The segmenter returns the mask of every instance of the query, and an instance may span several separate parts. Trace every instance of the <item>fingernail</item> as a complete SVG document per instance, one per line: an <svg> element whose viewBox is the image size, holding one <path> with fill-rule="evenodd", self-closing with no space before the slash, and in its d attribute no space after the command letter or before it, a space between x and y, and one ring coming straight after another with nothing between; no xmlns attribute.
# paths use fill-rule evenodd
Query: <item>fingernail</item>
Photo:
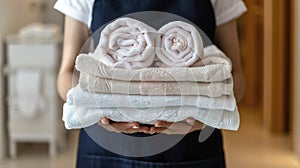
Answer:
<svg viewBox="0 0 300 168"><path fill-rule="evenodd" d="M161 125L156 123L155 126L156 127L163 127Z"/></svg>
<svg viewBox="0 0 300 168"><path fill-rule="evenodd" d="M131 128L136 129L140 128L139 127L135 125Z"/></svg>
<svg viewBox="0 0 300 168"><path fill-rule="evenodd" d="M101 123L105 125L109 124L104 120L106 119L101 119Z"/></svg>
<svg viewBox="0 0 300 168"><path fill-rule="evenodd" d="M195 122L195 120L193 119L188 119L185 121L191 124Z"/></svg>

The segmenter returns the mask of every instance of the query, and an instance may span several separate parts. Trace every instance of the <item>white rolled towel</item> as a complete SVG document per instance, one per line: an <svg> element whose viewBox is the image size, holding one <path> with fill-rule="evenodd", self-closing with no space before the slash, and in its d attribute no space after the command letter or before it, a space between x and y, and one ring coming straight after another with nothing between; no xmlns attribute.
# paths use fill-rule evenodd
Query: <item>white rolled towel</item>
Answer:
<svg viewBox="0 0 300 168"><path fill-rule="evenodd" d="M199 60L204 55L203 50L203 42L200 34L198 30L192 25L185 22L179 21L175 21L167 24L160 28L158 32L162 37L157 41L158 45L155 51L157 56L162 62L168 66L173 67L186 67L190 66Z"/></svg>
<svg viewBox="0 0 300 168"><path fill-rule="evenodd" d="M130 69L136 69L149 67L153 62L155 55L155 44L157 36L152 34L158 31L144 23L134 19L128 18L121 18L116 20L109 24L102 30L100 38L99 43L95 51L92 55L99 58L105 64L111 67Z"/></svg>

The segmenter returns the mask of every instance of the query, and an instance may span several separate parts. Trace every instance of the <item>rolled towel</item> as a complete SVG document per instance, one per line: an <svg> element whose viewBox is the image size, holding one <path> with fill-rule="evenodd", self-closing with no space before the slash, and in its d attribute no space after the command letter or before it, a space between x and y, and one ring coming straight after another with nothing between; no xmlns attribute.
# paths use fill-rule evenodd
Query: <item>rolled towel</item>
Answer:
<svg viewBox="0 0 300 168"><path fill-rule="evenodd" d="M99 58L105 64L112 67L131 69L136 69L148 67L152 64L155 56L155 43L157 36L151 35L156 32L156 30L144 23L134 19L128 18L121 18L116 20L109 24L102 30L100 38L99 43L95 51L92 55L97 58Z"/></svg>
<svg viewBox="0 0 300 168"><path fill-rule="evenodd" d="M192 25L188 23L180 21L175 21L167 24L160 28L157 32L161 35L161 39L158 42L158 46L155 51L158 58L165 64L170 67L189 67L200 59L204 56L203 49L203 43L202 38L198 30Z"/></svg>
<svg viewBox="0 0 300 168"><path fill-rule="evenodd" d="M205 47L204 51L205 55L204 59L200 60L193 65L195 67L177 67L173 68L169 67L163 68L147 68L130 70L128 69L114 68L107 66L102 63L96 58L86 54L82 54L77 57L75 66L78 71L90 74L91 75L103 78L119 80L126 81L188 81L211 82L222 81L227 79L231 77L231 72L232 68L230 60L226 57L224 53L219 50L216 46L212 45L212 46Z"/></svg>
<svg viewBox="0 0 300 168"><path fill-rule="evenodd" d="M213 97L219 97L223 95L233 95L233 83L232 78L225 81L219 82L206 83L200 82L148 82L132 81L134 82L126 81L121 81L101 78L89 75L85 73L81 73L79 80L80 87L84 90L89 92L108 93L138 95L199 95Z"/></svg>
<svg viewBox="0 0 300 168"><path fill-rule="evenodd" d="M228 110L233 112L236 107L236 103L235 99L233 95L217 97L218 98L213 98L205 96L151 96L135 95L113 94L94 93L83 91L79 85L68 91L67 98L67 103L70 105L74 105L77 107L105 108L125 107L128 108L151 108L155 107L184 106L195 106L200 108L211 109L223 109Z"/></svg>
<svg viewBox="0 0 300 168"><path fill-rule="evenodd" d="M67 129L75 129L84 128L95 124L101 120L101 118L106 117L114 121L123 122L137 122L147 124L153 124L157 120L161 120L171 122L176 122L184 120L191 117L209 126L220 129L237 130L239 126L240 120L238 111L237 107L234 111L218 110L212 110L199 108L191 106L174 107L156 108L135 109L131 108L109 108L105 109L93 108L78 108L72 105L65 103L63 109L63 120Z"/></svg>

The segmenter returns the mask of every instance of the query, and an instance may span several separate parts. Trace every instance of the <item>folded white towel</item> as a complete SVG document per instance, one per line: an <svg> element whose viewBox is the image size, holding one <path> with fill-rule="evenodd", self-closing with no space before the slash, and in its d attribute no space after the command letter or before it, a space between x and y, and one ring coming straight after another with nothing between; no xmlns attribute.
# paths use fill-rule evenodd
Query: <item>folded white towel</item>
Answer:
<svg viewBox="0 0 300 168"><path fill-rule="evenodd" d="M71 105L75 105L76 107L105 108L125 107L128 108L144 108L178 106L195 106L200 108L211 109L223 109L228 110L233 112L236 107L236 102L234 96L230 95L231 96L223 96L215 98L204 96L151 96L133 95L111 94L93 93L87 92L82 90L78 84L77 86L68 91L67 96L67 104Z"/></svg>
<svg viewBox="0 0 300 168"><path fill-rule="evenodd" d="M106 109L92 108L78 108L72 105L65 103L63 108L63 120L67 129L75 129L84 128L95 124L100 121L101 117L107 117L114 121L123 122L136 122L148 124L153 124L157 120L161 120L170 122L174 122L181 121L187 118L192 117L197 120L209 126L220 129L234 130L238 129L240 120L238 110L233 111L219 110L215 110L203 109L195 107L189 106L157 108L134 109L132 108L110 108Z"/></svg>
<svg viewBox="0 0 300 168"><path fill-rule="evenodd" d="M203 49L203 42L200 34L198 30L192 25L185 22L179 21L175 21L167 24L160 28L157 32L161 35L161 39L157 42L158 46L155 51L158 58L165 64L170 67L189 67L197 61L204 56Z"/></svg>
<svg viewBox="0 0 300 168"><path fill-rule="evenodd" d="M119 80L126 81L188 81L211 82L222 81L231 77L231 72L232 68L230 60L215 46L213 45L204 48L205 57L193 65L194 67L186 68L188 67L160 68L149 68L129 70L130 69L113 68L105 65L93 56L85 54L82 54L77 57L75 66L78 71L86 73L95 76L103 78Z"/></svg>
<svg viewBox="0 0 300 168"><path fill-rule="evenodd" d="M219 97L223 95L233 95L233 80L229 79L225 81L219 82L206 83L200 82L148 82L132 81L134 82L126 81L121 81L101 78L92 76L85 73L81 73L79 81L80 87L84 90L89 92L106 93L122 94L139 95L199 95L213 97Z"/></svg>
<svg viewBox="0 0 300 168"><path fill-rule="evenodd" d="M24 117L27 118L31 118L35 117L40 107L43 102L41 100L41 92L40 94L42 82L41 81L42 79L41 72L37 70L29 70L23 69L25 70L20 70L16 71L15 78L15 84L14 95L13 100L11 100L12 104L11 104L16 111L20 112L19 114Z"/></svg>
<svg viewBox="0 0 300 168"><path fill-rule="evenodd" d="M211 45L204 48L204 56L194 64L191 66L194 67L205 66L215 64L219 64L231 67L232 65L232 63L230 59L226 56L224 52L221 51L218 47L214 45Z"/></svg>
<svg viewBox="0 0 300 168"><path fill-rule="evenodd" d="M230 59L226 56L224 52L221 51L218 47L214 45L211 45L204 48L204 56L197 61L189 67L200 67L213 65L220 64L231 68L231 66L232 64ZM154 59L154 65L158 67L166 68L170 67L168 65L164 64L161 60L157 59Z"/></svg>
<svg viewBox="0 0 300 168"><path fill-rule="evenodd" d="M109 24L102 30L100 38L99 43L94 53L89 53L99 59L105 64L112 67L131 69L136 69L148 67L152 64L155 56L155 44L157 35L150 35L157 31L148 25L144 23L134 19L128 18L121 18L116 20Z"/></svg>

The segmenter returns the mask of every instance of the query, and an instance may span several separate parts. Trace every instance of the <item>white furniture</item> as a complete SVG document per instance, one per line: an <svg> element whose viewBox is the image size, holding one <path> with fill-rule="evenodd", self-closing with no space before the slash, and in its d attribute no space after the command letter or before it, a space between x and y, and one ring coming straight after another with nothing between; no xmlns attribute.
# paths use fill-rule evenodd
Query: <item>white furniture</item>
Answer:
<svg viewBox="0 0 300 168"><path fill-rule="evenodd" d="M6 144L5 127L5 118L3 106L4 102L3 83L3 76L2 72L3 62L3 46L1 34L0 35L0 67L1 71L0 76L0 160L2 160L4 158L6 150Z"/></svg>
<svg viewBox="0 0 300 168"><path fill-rule="evenodd" d="M56 91L56 77L59 64L60 45L61 37L41 38L21 38L17 36L7 36L7 63L8 85L9 89L8 94L9 109L8 113L8 126L10 149L10 156L14 159L17 155L16 142L49 142L49 153L52 157L56 155L57 144L63 142L62 130L64 130L62 126L60 117L61 111L60 100ZM31 86L26 86L31 82L31 78L22 77L22 73L27 74L23 72L35 72L39 74L37 83L31 83L38 86L37 90ZM24 100L22 103L20 88L23 88L24 92L29 94L37 92L41 95L39 100L29 95L27 100L23 95ZM30 114L28 111L23 111L26 109L33 109ZM31 108L30 106L38 105L38 108ZM27 106L24 110L20 108ZM31 91L26 91L27 89L31 89ZM28 104L24 104L25 101Z"/></svg>

